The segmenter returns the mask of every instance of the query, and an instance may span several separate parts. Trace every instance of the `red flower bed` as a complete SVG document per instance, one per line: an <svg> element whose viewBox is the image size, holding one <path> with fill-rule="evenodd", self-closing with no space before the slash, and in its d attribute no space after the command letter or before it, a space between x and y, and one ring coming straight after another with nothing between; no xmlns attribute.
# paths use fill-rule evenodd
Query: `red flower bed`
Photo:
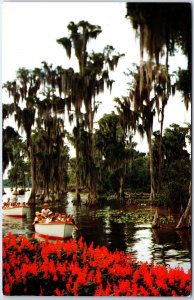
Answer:
<svg viewBox="0 0 194 300"><path fill-rule="evenodd" d="M29 239L23 236L16 237L9 233L3 240L3 289L4 295L31 295L82 296L186 296L190 295L191 289L191 274L189 270L186 274L181 268L171 269L161 265L156 265L144 263L140 264L133 260L131 256L127 255L120 251L111 252L105 247L98 247L94 248L92 244L88 247L81 237L78 242L72 239L65 242L57 241L56 243L44 242L38 242L35 238Z"/></svg>

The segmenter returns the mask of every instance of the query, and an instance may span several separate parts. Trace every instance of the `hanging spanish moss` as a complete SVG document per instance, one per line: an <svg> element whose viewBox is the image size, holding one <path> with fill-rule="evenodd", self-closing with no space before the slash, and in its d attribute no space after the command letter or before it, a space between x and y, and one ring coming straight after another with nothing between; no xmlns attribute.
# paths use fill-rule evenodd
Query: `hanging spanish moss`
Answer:
<svg viewBox="0 0 194 300"><path fill-rule="evenodd" d="M159 59L164 53L168 54L173 55L177 46L181 49L186 56L188 56L188 64L191 68L191 4L189 3L127 3L127 17L129 17L132 22L133 28L138 31L140 38L140 50L143 55L145 49L149 55L151 59L155 59L156 63L159 64Z"/></svg>
<svg viewBox="0 0 194 300"><path fill-rule="evenodd" d="M188 57L188 71L182 72L180 75L178 82L179 88L182 92L185 100L186 108L191 100L191 96L188 92L188 84L191 88L192 53L192 43L191 36L192 38L191 13L191 3L127 3L127 16L131 21L134 29L135 29L140 40L140 54L141 58L140 65L140 91L142 91L143 72L142 65L146 54L148 54L150 64L153 60L158 68L161 58L165 56L166 67L168 71L168 61L169 55L174 55L177 48L181 49L182 53ZM147 72L147 82L152 74L147 69ZM187 86L185 86L184 82L187 82Z"/></svg>

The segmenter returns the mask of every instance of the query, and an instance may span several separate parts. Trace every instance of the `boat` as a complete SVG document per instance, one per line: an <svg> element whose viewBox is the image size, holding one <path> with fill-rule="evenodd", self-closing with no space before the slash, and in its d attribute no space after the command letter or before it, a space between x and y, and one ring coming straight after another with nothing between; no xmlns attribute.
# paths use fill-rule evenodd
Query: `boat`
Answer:
<svg viewBox="0 0 194 300"><path fill-rule="evenodd" d="M40 223L37 223L33 226L35 226L35 232L44 237L47 236L50 238L64 239L65 238L71 237L74 229L75 227L75 225L71 223L63 222L59 221L61 222Z"/></svg>
<svg viewBox="0 0 194 300"><path fill-rule="evenodd" d="M13 217L19 217L21 218L26 217L28 211L28 207L24 206L18 206L16 207L2 208L2 211L3 215Z"/></svg>

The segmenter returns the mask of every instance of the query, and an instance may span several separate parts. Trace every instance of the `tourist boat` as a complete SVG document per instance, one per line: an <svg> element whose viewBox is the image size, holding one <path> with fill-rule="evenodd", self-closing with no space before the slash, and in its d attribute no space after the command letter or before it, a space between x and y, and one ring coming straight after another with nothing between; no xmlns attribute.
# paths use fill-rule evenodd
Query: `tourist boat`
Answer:
<svg viewBox="0 0 194 300"><path fill-rule="evenodd" d="M13 217L26 217L28 211L28 207L24 206L18 206L16 207L2 208L2 211L3 215Z"/></svg>
<svg viewBox="0 0 194 300"><path fill-rule="evenodd" d="M35 232L39 234L41 236L48 236L49 238L53 238L62 239L67 238L72 236L72 233L75 227L75 225L71 223L63 222L51 222L49 223L36 223L35 226Z"/></svg>

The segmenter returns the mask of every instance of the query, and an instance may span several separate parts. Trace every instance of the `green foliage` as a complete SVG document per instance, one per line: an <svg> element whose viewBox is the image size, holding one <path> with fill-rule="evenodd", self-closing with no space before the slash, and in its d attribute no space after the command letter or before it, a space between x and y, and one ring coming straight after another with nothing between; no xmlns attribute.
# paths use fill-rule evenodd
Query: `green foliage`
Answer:
<svg viewBox="0 0 194 300"><path fill-rule="evenodd" d="M15 147L12 146L15 145L21 142L20 140L20 136L17 131L13 128L9 126L5 127L7 128L3 128L3 172L5 171L9 164L10 163L14 164L14 153Z"/></svg>
<svg viewBox="0 0 194 300"><path fill-rule="evenodd" d="M126 178L126 185L128 189L132 192L136 192L140 191L145 192L149 192L150 186L149 164L149 160L147 156L143 153L135 152L135 155L132 162L131 167L128 168Z"/></svg>
<svg viewBox="0 0 194 300"><path fill-rule="evenodd" d="M9 183L12 187L16 187L19 186L24 187L28 186L28 183L30 179L30 167L29 162L24 161L23 158L20 157L16 159L13 166L8 172L8 177Z"/></svg>
<svg viewBox="0 0 194 300"><path fill-rule="evenodd" d="M178 74L178 79L176 83L177 90L181 92L183 96L186 109L188 109L188 105L191 100L191 92L192 82L191 77L190 70L184 70L179 68Z"/></svg>
<svg viewBox="0 0 194 300"><path fill-rule="evenodd" d="M101 175L102 180L101 182L104 189L106 185L110 187L114 192L121 193L123 192L123 188L124 180L126 173L126 169L129 165L132 159L134 151L135 143L132 142L132 136L128 135L121 125L119 116L113 112L110 114L106 114L98 121L99 129L95 133L95 144L98 154L98 164ZM104 181L105 176L106 180ZM106 179L109 178L109 180Z"/></svg>
<svg viewBox="0 0 194 300"><path fill-rule="evenodd" d="M190 124L186 127L182 127L176 124L172 124L170 127L165 130L164 135L162 139L162 150L163 154L162 167L162 176L161 197L163 204L172 208L178 211L182 206L186 206L189 198L189 184L191 176L191 161L190 156L186 148L187 137L189 137ZM157 160L157 135L155 135L154 145L155 163ZM157 175L157 163L154 168Z"/></svg>

